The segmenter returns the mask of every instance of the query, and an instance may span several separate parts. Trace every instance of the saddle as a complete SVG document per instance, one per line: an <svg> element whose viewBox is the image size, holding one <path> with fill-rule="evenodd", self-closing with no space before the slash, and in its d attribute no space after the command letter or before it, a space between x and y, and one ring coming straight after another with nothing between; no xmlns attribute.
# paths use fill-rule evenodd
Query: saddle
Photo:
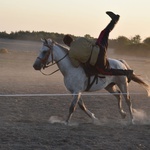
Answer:
<svg viewBox="0 0 150 150"><path fill-rule="evenodd" d="M81 64L82 68L84 69L85 73L88 78L88 82L87 87L85 90L85 91L89 91L93 84L96 82L97 85L98 81L98 78L105 78L105 75L100 74L96 68L88 63L83 63L85 64ZM93 80L91 82L91 77L94 76Z"/></svg>

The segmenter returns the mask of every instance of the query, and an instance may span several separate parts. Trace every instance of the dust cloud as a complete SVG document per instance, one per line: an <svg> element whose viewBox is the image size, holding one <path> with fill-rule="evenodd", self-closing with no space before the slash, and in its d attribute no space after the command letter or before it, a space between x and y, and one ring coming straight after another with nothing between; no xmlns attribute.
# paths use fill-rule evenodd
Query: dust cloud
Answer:
<svg viewBox="0 0 150 150"><path fill-rule="evenodd" d="M134 119L134 123L137 124L146 125L150 124L150 118L149 118L144 110L136 109L134 109L133 113Z"/></svg>

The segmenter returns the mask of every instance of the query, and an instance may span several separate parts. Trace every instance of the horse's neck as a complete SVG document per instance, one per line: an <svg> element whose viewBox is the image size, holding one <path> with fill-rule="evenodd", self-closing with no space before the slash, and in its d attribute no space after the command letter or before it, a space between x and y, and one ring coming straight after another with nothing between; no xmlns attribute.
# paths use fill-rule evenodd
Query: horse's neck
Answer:
<svg viewBox="0 0 150 150"><path fill-rule="evenodd" d="M68 53L66 51L61 49L60 47L56 46L55 49L54 54L55 52L54 57L54 58L56 62L59 61L59 62L57 64L59 68L63 75L66 75L69 71L69 69L70 71L73 67L68 56L66 56L63 60L62 58ZM62 60L60 61L58 60Z"/></svg>

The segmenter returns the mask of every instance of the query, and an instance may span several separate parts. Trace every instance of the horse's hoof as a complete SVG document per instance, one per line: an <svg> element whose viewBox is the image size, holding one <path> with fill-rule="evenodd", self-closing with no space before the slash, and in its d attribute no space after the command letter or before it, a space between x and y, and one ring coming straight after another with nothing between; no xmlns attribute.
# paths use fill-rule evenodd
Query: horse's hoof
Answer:
<svg viewBox="0 0 150 150"><path fill-rule="evenodd" d="M93 124L98 125L100 125L100 122L98 118L95 118L91 121L93 121Z"/></svg>
<svg viewBox="0 0 150 150"><path fill-rule="evenodd" d="M132 119L132 125L135 125L136 123L134 119Z"/></svg>
<svg viewBox="0 0 150 150"><path fill-rule="evenodd" d="M69 121L67 119L65 122L64 120L64 125L69 126Z"/></svg>
<svg viewBox="0 0 150 150"><path fill-rule="evenodd" d="M64 125L68 125L68 122L66 121L63 122Z"/></svg>
<svg viewBox="0 0 150 150"><path fill-rule="evenodd" d="M121 115L122 119L125 119L126 115L126 112L122 112Z"/></svg>

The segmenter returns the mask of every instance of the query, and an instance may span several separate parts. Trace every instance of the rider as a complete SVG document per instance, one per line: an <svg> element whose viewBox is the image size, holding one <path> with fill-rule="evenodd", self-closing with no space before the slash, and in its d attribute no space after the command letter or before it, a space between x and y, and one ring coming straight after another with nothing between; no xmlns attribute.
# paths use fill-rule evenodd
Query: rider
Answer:
<svg viewBox="0 0 150 150"><path fill-rule="evenodd" d="M106 13L111 19L110 23L108 24L104 30L102 30L96 42L97 43L92 43L92 42L83 37L81 37L75 40L69 35L65 35L63 39L63 41L66 45L70 47L69 56L73 65L76 67L77 67L81 64L87 63L87 62L97 70L100 74L109 75L124 75L128 77L128 79L129 81L133 73L133 70L114 69L110 69L108 63L106 52L108 47L108 40L109 34L112 30L118 21L120 16L113 13L114 12L107 11Z"/></svg>

